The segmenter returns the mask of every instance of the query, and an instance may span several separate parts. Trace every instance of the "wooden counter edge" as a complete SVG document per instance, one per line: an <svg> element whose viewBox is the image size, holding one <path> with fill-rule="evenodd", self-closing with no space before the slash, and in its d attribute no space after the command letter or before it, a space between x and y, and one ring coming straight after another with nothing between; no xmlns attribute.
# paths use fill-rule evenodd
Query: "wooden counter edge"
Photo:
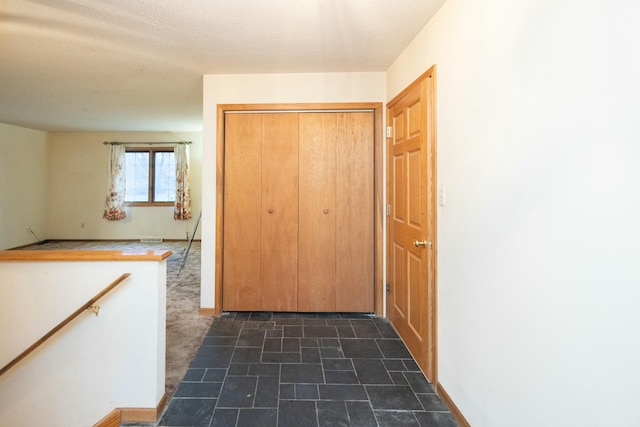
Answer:
<svg viewBox="0 0 640 427"><path fill-rule="evenodd" d="M0 251L0 262L3 261L161 261L166 259L173 253L169 250L8 250L4 251Z"/></svg>

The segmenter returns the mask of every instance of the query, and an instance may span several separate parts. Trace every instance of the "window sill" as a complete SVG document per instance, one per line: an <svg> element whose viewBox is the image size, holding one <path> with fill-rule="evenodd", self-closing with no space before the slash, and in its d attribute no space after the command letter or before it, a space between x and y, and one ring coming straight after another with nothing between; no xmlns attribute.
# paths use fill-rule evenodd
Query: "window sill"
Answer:
<svg viewBox="0 0 640 427"><path fill-rule="evenodd" d="M173 206L176 204L173 202L125 202L125 206L128 207L162 207Z"/></svg>

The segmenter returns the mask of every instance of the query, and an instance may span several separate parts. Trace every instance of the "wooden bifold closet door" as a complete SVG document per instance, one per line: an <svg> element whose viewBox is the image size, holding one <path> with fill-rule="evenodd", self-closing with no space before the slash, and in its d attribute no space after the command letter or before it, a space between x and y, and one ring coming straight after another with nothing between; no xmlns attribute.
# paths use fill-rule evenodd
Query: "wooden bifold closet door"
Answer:
<svg viewBox="0 0 640 427"><path fill-rule="evenodd" d="M225 114L225 155L223 263L223 311L374 312L373 112L338 112L288 113L271 113Z"/></svg>

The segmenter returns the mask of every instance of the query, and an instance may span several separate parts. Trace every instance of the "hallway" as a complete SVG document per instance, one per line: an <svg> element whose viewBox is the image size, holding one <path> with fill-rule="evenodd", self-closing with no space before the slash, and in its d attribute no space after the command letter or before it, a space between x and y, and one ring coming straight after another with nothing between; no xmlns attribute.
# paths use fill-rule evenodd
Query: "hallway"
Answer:
<svg viewBox="0 0 640 427"><path fill-rule="evenodd" d="M295 427L308 426L456 426L454 419L422 374L394 330L386 320L360 314L316 313L257 313L239 312L225 314L214 321L202 345L170 402L158 425L163 426L265 426Z"/></svg>

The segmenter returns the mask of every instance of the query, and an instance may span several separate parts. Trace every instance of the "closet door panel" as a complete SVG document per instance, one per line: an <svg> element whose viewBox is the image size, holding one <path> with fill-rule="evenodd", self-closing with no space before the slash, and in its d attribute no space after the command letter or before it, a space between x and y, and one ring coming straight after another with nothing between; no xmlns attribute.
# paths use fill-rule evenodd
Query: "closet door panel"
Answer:
<svg viewBox="0 0 640 427"><path fill-rule="evenodd" d="M275 113L262 115L262 207L260 216L262 225L261 248L261 261L262 283L261 289L262 311L297 311L298 233L298 114Z"/></svg>
<svg viewBox="0 0 640 427"><path fill-rule="evenodd" d="M374 312L374 216L373 125L373 112L351 112L349 113L338 113L336 171L337 180L336 195L336 310L342 312Z"/></svg>
<svg viewBox="0 0 640 427"><path fill-rule="evenodd" d="M260 114L227 114L225 118L225 150L224 217L223 240L224 247L223 266L223 310L261 310L261 295L260 291L261 273L261 164L262 119Z"/></svg>
<svg viewBox="0 0 640 427"><path fill-rule="evenodd" d="M300 187L299 221L298 312L336 312L335 273L336 218L335 213L336 161L336 113L300 113L299 161Z"/></svg>

